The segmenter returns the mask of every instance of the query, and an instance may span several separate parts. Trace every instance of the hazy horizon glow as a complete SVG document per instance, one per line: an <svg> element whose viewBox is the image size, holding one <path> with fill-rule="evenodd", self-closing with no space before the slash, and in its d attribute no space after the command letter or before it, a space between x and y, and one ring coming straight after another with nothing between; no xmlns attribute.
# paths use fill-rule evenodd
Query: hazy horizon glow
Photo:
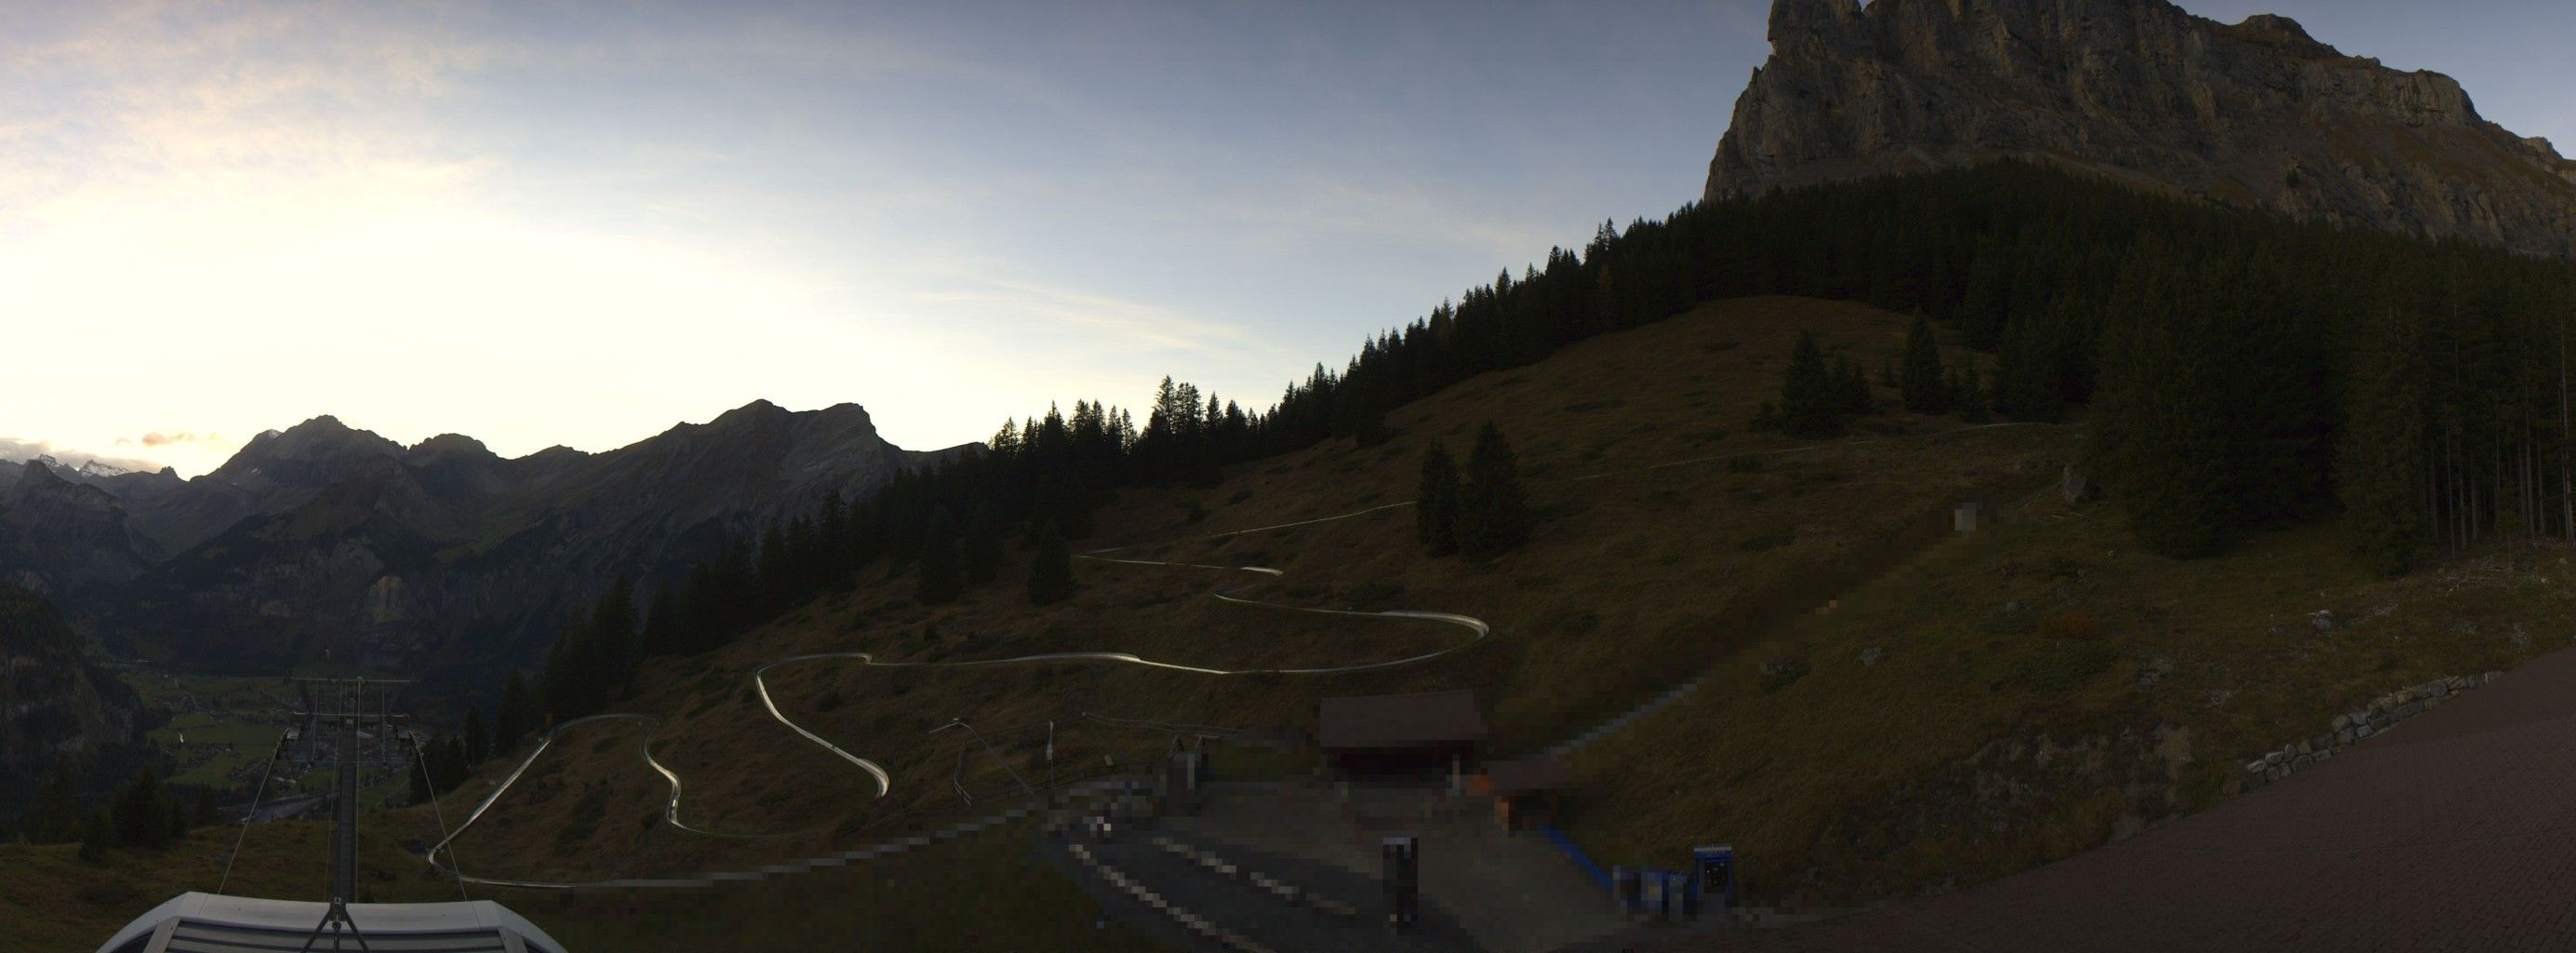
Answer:
<svg viewBox="0 0 2576 953"><path fill-rule="evenodd" d="M1000 421L1087 397L1135 407L1167 373L1257 409L1319 362L1338 367L1365 336L1419 317L1445 296L1585 239L1600 220L1660 216L1694 198L1744 75L1766 55L1763 1L1491 7L1487 5L1023 4L546 7L512 4L313 6L73 4L0 7L0 341L16 359L0 382L0 456L101 457L204 473L254 434L325 414L405 443L458 431L513 457L557 444L602 451L762 398L797 410L857 401L898 445L928 449L986 437ZM2394 2L2186 3L2219 20L2277 9L2346 51L2459 76L2489 117L2523 134L2576 138L2546 38L2576 35L2576 13L2535 3L2427 11Z"/></svg>

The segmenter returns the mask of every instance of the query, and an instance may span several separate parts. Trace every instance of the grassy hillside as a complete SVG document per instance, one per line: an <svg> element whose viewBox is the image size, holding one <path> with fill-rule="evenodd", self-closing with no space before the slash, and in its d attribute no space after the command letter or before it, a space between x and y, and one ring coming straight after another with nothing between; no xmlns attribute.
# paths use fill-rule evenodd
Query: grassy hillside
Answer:
<svg viewBox="0 0 2576 953"><path fill-rule="evenodd" d="M1088 648L1222 668L1306 667L1378 661L1458 644L1463 629L1419 621L1319 616L1217 602L1211 592L1260 580L1240 571L1077 562L1081 592L1069 602L1033 610L1021 595L1025 553L1011 552L1002 579L947 607L917 606L911 578L870 566L851 592L810 603L719 652L647 665L636 698L615 707L657 715L661 723L603 722L572 728L455 847L466 869L484 876L585 880L740 868L834 851L992 810L1010 782L997 763L959 733L928 730L963 717L1004 750L1024 776L1042 774L1047 721L1054 719L1058 769L1153 758L1169 735L1079 720L1083 713L1258 728L1311 728L1313 701L1329 695L1471 687L1484 699L1498 752L1522 752L1561 740L1707 667L1740 659L1807 613L1946 535L1948 510L1965 499L2013 500L2051 483L2075 450L2073 428L2026 426L1963 430L1956 420L1883 412L1845 440L1818 443L1745 430L1760 402L1775 398L1785 357L1800 329L1872 371L1900 356L1907 319L1859 305L1787 297L1718 302L1664 322L1583 342L1538 365L1474 378L1389 415L1393 440L1364 450L1342 440L1240 468L1218 486L1130 490L1098 515L1099 532L1076 548L1119 547L1116 557L1279 569L1283 576L1245 594L1301 606L1462 612L1492 623L1493 639L1430 665L1358 675L1217 677L1093 663L953 670L872 668L854 661L816 661L773 671L769 684L781 710L834 742L885 764L895 781L883 799L865 774L771 721L750 689L749 672L769 660L805 653L867 651L886 661L956 661ZM1410 500L1424 447L1439 439L1458 454L1487 420L1512 437L1539 522L1528 546L1483 566L1421 557L1407 508L1257 532ZM708 896L702 916L773 915L798 903L849 904L919 879L1026 864L1024 849L998 835L834 873L769 881ZM692 949L685 921L666 901L503 893L550 930L633 949ZM1002 918L1035 945L1093 942L1087 903L1033 864L1011 877L1034 884L1027 912ZM737 838L688 833L657 821L667 786L641 762L640 744L685 779L684 821ZM499 760L442 803L452 824L480 801L510 764ZM435 821L417 808L384 819L417 840L434 838ZM1227 752L1219 771L1295 769ZM900 904L934 937L936 904Z"/></svg>
<svg viewBox="0 0 2576 953"><path fill-rule="evenodd" d="M948 607L917 606L911 578L871 566L850 592L810 603L717 653L651 663L626 709L660 718L573 727L455 847L465 868L483 876L576 879L683 875L834 852L1010 804L1002 765L945 722L973 722L1024 777L1039 777L1051 718L1059 771L1152 759L1168 735L1081 720L1084 713L1258 728L1311 728L1313 700L1327 695L1463 687L1480 691L1500 754L1541 748L1704 670L1716 673L1700 693L1578 754L1572 832L1608 862L1674 864L1691 842L1733 841L1757 898L1833 904L1988 878L2084 848L2227 795L2238 764L2393 686L2500 667L2576 638L2551 575L2571 571L2557 550L2505 549L2396 581L2379 580L2329 527L2271 533L2213 560L2145 556L2109 507L2065 505L2049 492L2078 435L2060 425L1980 428L1890 411L1823 445L1744 431L1802 328L1872 370L1899 353L1906 321L1857 304L1763 297L1731 301L1574 347L1540 365L1472 379L1390 416L1394 440L1368 449L1337 442L1245 467L1218 486L1131 490L1100 514L1096 546L1118 557L1282 571L1246 594L1300 606L1464 612L1493 624L1492 640L1416 668L1339 676L1213 676L1104 664L888 668L830 659L775 670L769 682L780 709L827 738L885 764L895 780L883 799L865 774L771 721L749 689L752 669L791 654L864 651L890 662L946 662L1091 648L1221 668L1309 667L1403 657L1458 643L1461 629L1419 621L1310 615L1207 598L1262 577L1236 570L1078 562L1079 596L1040 610L1025 605L1016 550L1001 580ZM1037 945L1143 942L1091 930L1095 907L1028 857L1022 833L985 836L840 870L685 896L496 893L574 943L646 950L702 947L696 924L803 917L780 942L879 927L936 947L967 922ZM1513 437L1539 522L1530 545L1483 566L1421 557L1407 508L1410 498L1422 449L1439 439L1458 451L1486 420ZM98 899L80 923L103 926L164 885L117 865L88 869L61 848L15 848ZM289 827L260 828L245 862L282 884L310 866L284 853ZM1977 501L2037 501L1998 527L1962 538L1948 531L1952 506ZM641 745L685 779L684 821L732 837L690 833L659 822L666 785L641 763ZM1014 906L976 918L945 899L976 878L1011 880ZM451 824L488 794L509 763L499 760L443 803ZM1225 751L1220 772L1294 772L1299 761ZM438 890L416 863L390 855L387 892ZM437 823L418 808L383 816L379 829L426 841ZM32 910L56 884L19 877L3 900ZM2308 620L2320 608L2341 621L2321 633Z"/></svg>
<svg viewBox="0 0 2576 953"><path fill-rule="evenodd" d="M2390 690L2442 676L2492 671L2576 642L2568 549L2559 544L2506 544L2398 580L2383 579L2357 558L2337 527L2311 527L2263 535L2220 557L2182 562L2145 554L2109 506L2068 506L2052 494L2017 522L1936 549L1918 563L1850 594L1833 612L1798 620L1731 664L1704 690L1582 753L1575 763L1586 805L1572 832L1609 862L1679 864L1693 841L1732 841L1755 896L1795 904L1841 904L1992 878L2101 844L2234 793L2244 763L2287 742L2327 732L2331 718ZM1777 656L1809 659L1806 676L1766 691L1755 664ZM2323 609L2335 622L2320 632L2311 615Z"/></svg>
<svg viewBox="0 0 2576 953"><path fill-rule="evenodd" d="M1176 562L1277 567L1284 575L1253 594L1298 605L1463 612L1494 624L1491 642L1421 667L1360 675L1212 677L1107 664L957 670L871 668L856 662L812 662L772 673L772 692L789 716L893 771L893 793L877 800L867 776L773 723L748 691L748 672L766 660L812 652L871 651L890 661L946 661L1078 649L1122 650L1158 660L1230 668L1325 666L1401 657L1456 643L1462 630L1428 622L1315 616L1221 603L1206 595L1259 579L1243 572L1079 562L1080 596L1039 611L1026 606L1016 570L958 604L925 610L911 600L912 580L871 569L853 593L815 602L730 647L701 658L654 663L632 708L662 716L651 746L686 782L685 819L706 829L779 838L718 840L647 823L665 788L635 756L643 725L609 722L578 727L458 844L469 868L488 875L581 878L646 875L817 853L977 811L955 791L962 734L927 730L962 717L1010 748L1038 745L1055 718L1059 767L1151 757L1167 736L1073 720L1083 712L1253 728L1310 727L1313 700L1327 695L1471 686L1486 698L1498 749L1523 751L1556 741L1742 648L1752 633L1831 597L1863 570L1912 550L1959 500L2016 497L2054 478L2073 433L2053 426L1954 432L1956 421L1887 414L1846 445L1725 461L1810 445L1742 427L1775 388L1788 347L1803 327L1871 369L1898 355L1906 323L1897 316L1850 304L1770 297L1731 302L1577 346L1541 365L1477 378L1391 416L1395 440L1363 451L1343 441L1264 462L1214 487L1131 491L1102 513L1093 546L1129 544L1114 555ZM1226 532L1327 517L1410 499L1422 449L1437 438L1457 449L1488 419L1514 437L1541 522L1530 546L1483 567L1420 557L1407 509L1263 532ZM965 760L968 791L994 794L1008 779L979 747ZM1033 752L1015 756L1025 772L1043 772ZM469 786L450 813L487 789Z"/></svg>
<svg viewBox="0 0 2576 953"><path fill-rule="evenodd" d="M89 951L137 916L184 891L214 891L223 880L226 856L233 851L238 828L206 828L161 852L115 849L98 864L79 860L77 843L39 847L0 843L0 935L0 951ZM292 822L258 826L247 840L225 886L226 893L306 900L327 900L330 826L320 822ZM433 878L424 866L404 855L393 836L379 829L361 837L361 899L374 902L457 900L455 883Z"/></svg>

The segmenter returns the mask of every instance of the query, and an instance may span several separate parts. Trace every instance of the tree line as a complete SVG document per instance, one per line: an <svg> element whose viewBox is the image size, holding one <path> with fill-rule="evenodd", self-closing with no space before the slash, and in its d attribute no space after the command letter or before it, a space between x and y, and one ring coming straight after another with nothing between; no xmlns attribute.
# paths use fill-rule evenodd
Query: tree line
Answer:
<svg viewBox="0 0 2576 953"><path fill-rule="evenodd" d="M1603 224L1589 243L1469 289L1407 325L1370 337L1338 372L1320 365L1259 412L1167 377L1138 428L1128 412L1093 400L1004 424L983 450L899 476L860 502L829 496L810 512L774 521L655 593L640 612L624 583L566 629L531 695L537 720L590 713L627 688L642 658L709 650L880 563L889 577L917 571L915 596L934 605L990 584L1015 553L1030 561L1028 599L1044 603L1070 594L1069 544L1089 536L1092 511L1123 486L1215 483L1228 467L1336 439L1384 440L1386 413L1477 374L1526 365L1577 341L1659 320L1706 301L1768 293L1852 300L1919 315L1901 375L1885 371L1914 411L2049 422L2092 404L2084 461L2153 550L2178 556L2213 553L2252 528L2341 516L2361 549L2392 569L2496 535L2576 537L2576 448L2565 378L2572 275L2568 263L2337 227L2140 191L2034 164L2003 163L1687 205L1661 220ZM1805 341L1768 424L1804 436L1828 435L1869 407L1863 369L1828 362ZM1943 367L1929 339L1936 324L1991 361Z"/></svg>
<svg viewBox="0 0 2576 953"><path fill-rule="evenodd" d="M220 820L212 788L176 789L164 782L153 768L145 765L112 791L105 804L95 804L84 798L77 756L58 762L44 774L19 819L19 837L32 844L81 842L79 857L91 861L102 860L109 848L124 847L158 851L184 839L192 830L215 825Z"/></svg>

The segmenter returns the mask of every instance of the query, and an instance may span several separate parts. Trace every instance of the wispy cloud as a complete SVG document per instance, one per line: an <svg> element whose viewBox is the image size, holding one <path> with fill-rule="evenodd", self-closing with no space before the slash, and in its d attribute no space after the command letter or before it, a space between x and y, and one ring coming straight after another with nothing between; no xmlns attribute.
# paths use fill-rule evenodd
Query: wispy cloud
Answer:
<svg viewBox="0 0 2576 953"><path fill-rule="evenodd" d="M1236 358L1268 351L1260 337L1237 324L1156 304L1028 280L992 277L999 268L988 267L952 274L951 279L972 287L914 292L909 299L929 306L974 311L998 311L1049 322L1059 329L1078 332L1068 337L1093 337L1101 349L1148 349L1159 352Z"/></svg>
<svg viewBox="0 0 2576 953"><path fill-rule="evenodd" d="M422 106L450 88L455 76L491 62L491 49L414 24L366 20L337 11L217 6L100 4L79 7L47 37L13 46L0 57L0 99L12 119L0 129L0 146L11 158L0 166L0 203L20 211L83 185L114 185L152 176L180 178L199 188L238 188L274 176L326 176L439 153L439 136L422 121Z"/></svg>
<svg viewBox="0 0 2576 953"><path fill-rule="evenodd" d="M1248 189L1227 196L1219 203L1195 207L1246 242L1280 248L1357 241L1417 248L1426 246L1455 248L1490 255L1498 262L1520 257L1536 258L1550 244L1567 240L1517 206L1458 188L1410 182L1395 178L1361 182L1305 174L1274 185Z"/></svg>
<svg viewBox="0 0 2576 953"><path fill-rule="evenodd" d="M136 442L146 447L161 447L179 444L198 443L215 447L230 446L230 441L217 433L200 434L188 431L169 433L154 431L133 439L121 438L116 442L121 446Z"/></svg>

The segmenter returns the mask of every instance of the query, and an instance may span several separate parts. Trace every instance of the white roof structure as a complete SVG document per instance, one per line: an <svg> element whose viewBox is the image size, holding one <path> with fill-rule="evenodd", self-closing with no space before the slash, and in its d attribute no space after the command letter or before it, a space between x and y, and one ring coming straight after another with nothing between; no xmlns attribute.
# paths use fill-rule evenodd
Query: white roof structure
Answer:
<svg viewBox="0 0 2576 953"><path fill-rule="evenodd" d="M328 903L278 900L187 892L139 917L100 947L98 953L272 953L303 950L331 907ZM326 931L308 948L317 951L365 948L376 953L564 953L564 948L524 918L491 900L435 903L346 904L347 913L360 933Z"/></svg>

